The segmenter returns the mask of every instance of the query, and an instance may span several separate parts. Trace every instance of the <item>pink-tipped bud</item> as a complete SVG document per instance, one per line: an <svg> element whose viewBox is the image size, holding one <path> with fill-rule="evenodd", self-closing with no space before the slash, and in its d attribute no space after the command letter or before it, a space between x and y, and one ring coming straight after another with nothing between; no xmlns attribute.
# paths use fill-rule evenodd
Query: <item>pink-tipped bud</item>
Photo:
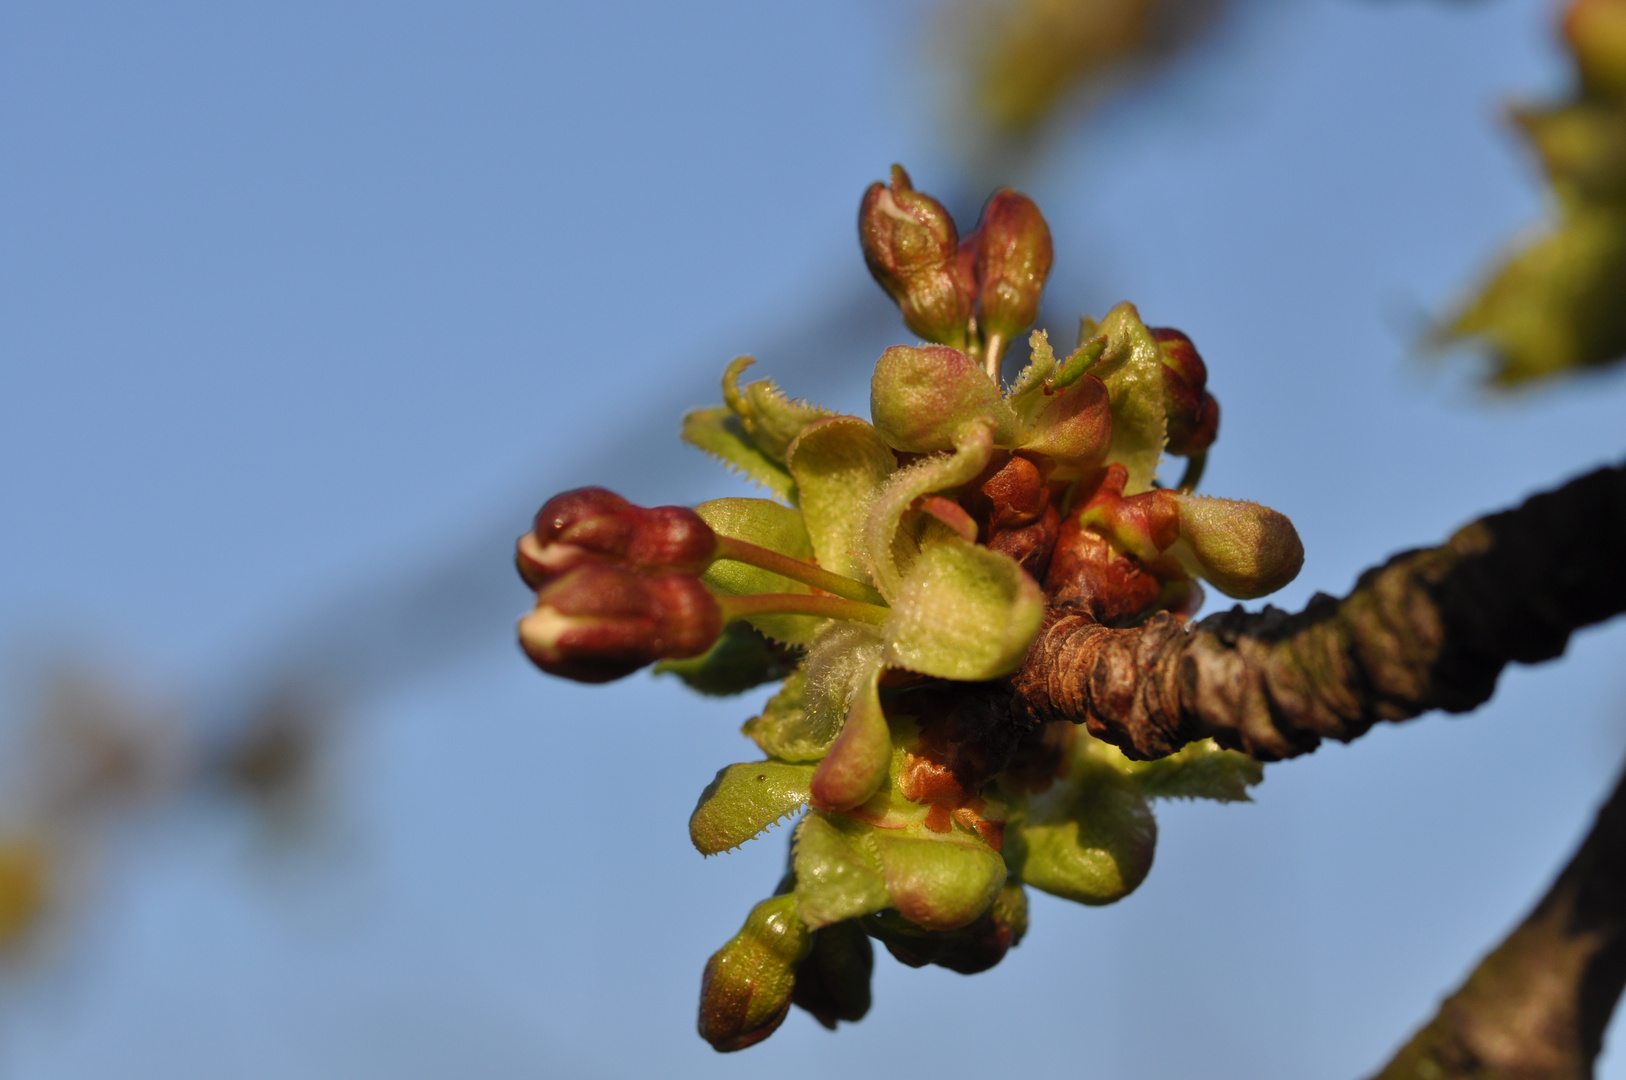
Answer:
<svg viewBox="0 0 1626 1080"><path fill-rule="evenodd" d="M890 185L872 183L862 199L859 218L860 241L866 263L875 279L900 307L906 325L926 340L965 348L973 306L973 285L958 257L959 237L951 216L938 201L914 189L902 166L893 165Z"/></svg>
<svg viewBox="0 0 1626 1080"><path fill-rule="evenodd" d="M603 488L589 487L565 492L550 499L537 514L532 531L519 538L515 562L524 581L537 590L567 570L586 563L616 562L646 575L673 574L696 576L707 568L715 556L718 541L713 530L691 509L674 506L642 508Z"/></svg>
<svg viewBox="0 0 1626 1080"><path fill-rule="evenodd" d="M1216 438L1219 416L1218 401L1206 391L1207 368L1190 338L1182 332L1173 328L1155 327L1149 329L1161 352L1164 397L1169 453L1187 456L1206 450Z"/></svg>
<svg viewBox="0 0 1626 1080"><path fill-rule="evenodd" d="M680 575L649 577L613 563L584 563L565 572L539 590L536 609L519 622L519 642L536 665L548 673L587 683L612 681L660 659L681 659L701 655L715 643L724 627L719 603L697 578Z"/></svg>
<svg viewBox="0 0 1626 1080"><path fill-rule="evenodd" d="M767 1038L780 1025L789 1009L796 977L795 966L808 957L812 947L812 933L797 915L795 897L787 894L757 904L739 933L710 958L703 975L698 1023L699 1034L720 1053L741 1050Z"/></svg>
<svg viewBox="0 0 1626 1080"><path fill-rule="evenodd" d="M1054 259L1051 233L1041 211L1030 198L1008 188L1000 188L986 202L978 227L963 243L973 256L980 330L986 339L997 336L1009 342L1036 321L1044 287Z"/></svg>

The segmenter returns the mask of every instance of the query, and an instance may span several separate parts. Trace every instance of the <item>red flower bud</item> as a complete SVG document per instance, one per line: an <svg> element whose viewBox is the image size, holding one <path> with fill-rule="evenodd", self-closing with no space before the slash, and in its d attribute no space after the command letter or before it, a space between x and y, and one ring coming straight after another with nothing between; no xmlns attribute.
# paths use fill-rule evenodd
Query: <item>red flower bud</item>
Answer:
<svg viewBox="0 0 1626 1080"><path fill-rule="evenodd" d="M660 659L681 659L701 655L717 641L723 627L720 605L697 578L678 574L650 578L625 567L609 563L584 563L565 572L539 590L536 610L519 622L520 644L538 667L549 673L591 684L620 678Z"/></svg>
<svg viewBox="0 0 1626 1080"><path fill-rule="evenodd" d="M702 573L714 559L718 540L708 525L691 509L673 506L642 508L603 488L588 487L565 492L549 500L537 514L533 530L520 538L515 560L522 578L533 588L539 588L570 568L590 562L617 562L646 575L679 574L693 576Z"/></svg>
<svg viewBox="0 0 1626 1080"><path fill-rule="evenodd" d="M1187 456L1206 450L1217 436L1219 410L1217 402L1206 390L1207 373L1205 364L1188 336L1176 329L1157 327L1148 329L1159 345L1161 355L1169 453Z"/></svg>
<svg viewBox="0 0 1626 1080"><path fill-rule="evenodd" d="M1036 321L1043 290L1053 262L1053 243L1047 223L1033 200L1008 188L1000 188L986 202L979 225L963 245L974 253L979 325L986 340L997 336L1008 342Z"/></svg>
<svg viewBox="0 0 1626 1080"><path fill-rule="evenodd" d="M937 200L914 190L902 166L893 165L890 185L872 183L861 203L859 219L860 240L866 263L876 281L900 307L907 327L929 341L965 348L968 344L968 329L973 307L973 284L959 257L959 237L951 216Z"/></svg>

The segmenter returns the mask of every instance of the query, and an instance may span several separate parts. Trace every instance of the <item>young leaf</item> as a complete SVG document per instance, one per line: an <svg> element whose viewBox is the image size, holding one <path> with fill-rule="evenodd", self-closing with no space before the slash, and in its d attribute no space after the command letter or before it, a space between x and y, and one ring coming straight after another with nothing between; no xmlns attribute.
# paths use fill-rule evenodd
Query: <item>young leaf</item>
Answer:
<svg viewBox="0 0 1626 1080"><path fill-rule="evenodd" d="M783 464L788 446L807 426L817 420L834 414L820 407L788 399L771 379L757 380L741 388L736 384L740 374L755 361L749 357L738 357L726 370L722 384L725 404L737 416L744 431L760 451L775 462Z"/></svg>
<svg viewBox="0 0 1626 1080"><path fill-rule="evenodd" d="M766 761L731 765L722 769L702 793L689 821L690 838L698 851L708 856L735 848L765 831L769 826L798 811L807 801L813 766Z"/></svg>
<svg viewBox="0 0 1626 1080"><path fill-rule="evenodd" d="M862 581L868 581L868 570L858 552L863 525L877 492L896 469L896 458L872 426L855 417L834 417L814 422L791 444L787 456L788 468L798 487L803 520L819 565L836 573Z"/></svg>
<svg viewBox="0 0 1626 1080"><path fill-rule="evenodd" d="M1112 439L1107 461L1125 464L1130 478L1125 493L1131 495L1150 489L1166 442L1166 424L1161 356L1157 343L1141 320L1134 306L1126 302L1115 306L1094 332L1107 337L1106 350L1089 372L1102 380L1109 393L1112 418Z"/></svg>
<svg viewBox="0 0 1626 1080"><path fill-rule="evenodd" d="M1225 802L1251 801L1246 788L1259 784L1263 777L1263 765L1255 759L1240 752L1220 749L1211 738L1189 744L1176 754L1153 761L1123 761L1123 770L1137 782L1143 794L1152 798L1202 798Z"/></svg>
<svg viewBox="0 0 1626 1080"><path fill-rule="evenodd" d="M799 512L764 499L724 498L700 504L695 511L717 534L740 539L798 559L810 559L813 553ZM773 593L810 593L808 586L772 572L728 559L717 559L701 578L717 594L727 596ZM808 645L826 620L811 616L774 614L754 616L746 621L771 639L793 645Z"/></svg>
<svg viewBox="0 0 1626 1080"><path fill-rule="evenodd" d="M842 816L810 811L796 830L793 851L793 867L796 879L795 895L797 911L804 923L813 929L880 910L892 905L877 860L865 839L874 829Z"/></svg>
<svg viewBox="0 0 1626 1080"><path fill-rule="evenodd" d="M794 502L794 484L788 472L780 465L761 451L746 433L739 419L726 406L692 411L685 416L681 433L683 440L720 460L732 469L743 474L776 496L788 502Z"/></svg>
<svg viewBox="0 0 1626 1080"><path fill-rule="evenodd" d="M1005 836L1005 854L1015 872L1027 885L1082 904L1099 905L1115 902L1134 890L1150 870L1156 839L1156 822L1146 798L1133 782L1108 768L1094 766L1079 780L1063 780L1030 800L1026 819L1008 824Z"/></svg>
<svg viewBox="0 0 1626 1080"><path fill-rule="evenodd" d="M874 663L856 685L842 730L813 773L809 788L813 805L824 810L847 811L867 801L886 781L893 750L891 733L878 696L879 663Z"/></svg>
<svg viewBox="0 0 1626 1080"><path fill-rule="evenodd" d="M877 589L890 601L902 586L902 580L893 546L903 515L919 496L960 486L974 479L988 463L993 451L993 425L989 420L966 424L956 436L954 453L925 459L895 473L874 501L864 527L862 553Z"/></svg>
<svg viewBox="0 0 1626 1080"><path fill-rule="evenodd" d="M804 706L805 668L789 675L779 693L767 702L762 713L746 722L741 731L754 741L763 752L774 758L790 762L813 762L824 756L835 733L816 731L812 717Z"/></svg>
<svg viewBox="0 0 1626 1080"><path fill-rule="evenodd" d="M1006 674L1020 665L1044 616L1044 598L1039 588L1011 557L968 542L941 526L927 529L919 555L908 570L892 603L894 613L884 625L886 663L936 677L960 680L987 680Z"/></svg>
<svg viewBox="0 0 1626 1080"><path fill-rule="evenodd" d="M675 674L692 689L707 696L732 696L768 682L785 679L795 666L787 658L785 651L775 647L761 634L746 623L735 623L726 628L716 644L702 656L684 660L663 660L654 667L654 674Z"/></svg>

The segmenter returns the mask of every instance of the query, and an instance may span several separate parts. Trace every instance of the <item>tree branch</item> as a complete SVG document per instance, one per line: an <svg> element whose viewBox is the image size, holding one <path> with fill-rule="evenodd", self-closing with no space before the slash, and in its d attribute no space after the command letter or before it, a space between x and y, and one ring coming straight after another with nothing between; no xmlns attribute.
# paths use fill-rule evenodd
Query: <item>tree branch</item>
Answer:
<svg viewBox="0 0 1626 1080"><path fill-rule="evenodd" d="M1624 773L1586 839L1531 914L1493 951L1374 1080L1588 1080L1604 1034L1626 979L1626 777Z"/></svg>
<svg viewBox="0 0 1626 1080"><path fill-rule="evenodd" d="M1561 656L1572 631L1626 611L1626 465L1596 470L1512 509L1474 521L1441 546L1403 553L1362 574L1353 593L1341 600L1320 593L1297 615L1270 608L1251 614L1240 607L1208 617L1189 631L1164 612L1131 629L1106 627L1076 608L1053 608L1022 669L1013 678L1015 720L1026 723L1064 719L1087 724L1092 735L1120 746L1131 758L1158 758L1205 736L1266 761L1311 752L1323 738L1351 741L1379 721L1400 721L1435 708L1461 713L1489 699L1500 671L1510 661L1532 663Z"/></svg>

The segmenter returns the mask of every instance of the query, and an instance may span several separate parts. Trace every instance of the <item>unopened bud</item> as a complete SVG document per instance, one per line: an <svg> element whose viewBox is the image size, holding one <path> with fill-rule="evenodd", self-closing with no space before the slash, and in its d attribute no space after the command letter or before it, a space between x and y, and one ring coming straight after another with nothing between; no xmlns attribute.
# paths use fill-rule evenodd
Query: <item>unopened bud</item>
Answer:
<svg viewBox="0 0 1626 1080"><path fill-rule="evenodd" d="M1168 452L1186 457L1207 449L1216 438L1219 416L1218 402L1206 390L1207 373L1205 365L1190 338L1181 331L1171 328L1154 327L1148 329L1158 345L1161 354Z"/></svg>
<svg viewBox="0 0 1626 1080"><path fill-rule="evenodd" d="M908 176L901 166L893 165L890 185L872 183L860 204L859 233L865 261L875 279L900 307L907 327L929 341L961 347L968 345L968 329L973 309L973 286L958 255L959 239L952 217L938 201L913 189Z"/></svg>
<svg viewBox="0 0 1626 1080"><path fill-rule="evenodd" d="M709 959L703 976L698 1023L699 1034L719 1052L739 1051L768 1037L781 1024L791 1004L796 965L807 958L812 947L812 933L797 915L795 895L780 895L755 906L741 931Z"/></svg>
<svg viewBox="0 0 1626 1080"><path fill-rule="evenodd" d="M986 202L979 225L964 243L974 254L979 326L985 340L997 336L1008 342L1031 326L1036 320L1044 287L1054 259L1051 232L1041 212L1030 198L1008 188L1000 188Z"/></svg>
<svg viewBox="0 0 1626 1080"><path fill-rule="evenodd" d="M899 914L924 930L955 930L967 925L988 910L1006 880L1006 865L999 853L987 845L953 839L917 838L894 835L890 830L876 830L870 835L881 862L887 892Z"/></svg>
<svg viewBox="0 0 1626 1080"><path fill-rule="evenodd" d="M1305 550L1289 518L1257 503L1169 492L1178 505L1180 540L1170 549L1189 572L1210 582L1226 595L1238 599L1253 599L1277 590L1291 581L1302 567Z"/></svg>
<svg viewBox="0 0 1626 1080"><path fill-rule="evenodd" d="M565 492L550 499L537 514L533 530L520 538L515 558L520 573L530 587L539 588L572 567L591 562L615 562L646 575L671 574L698 575L708 567L716 554L717 536L692 509L674 506L642 508L603 488L589 487Z"/></svg>
<svg viewBox="0 0 1626 1080"><path fill-rule="evenodd" d="M976 974L996 966L1009 950L1021 941L1027 929L1027 903L1025 891L1020 882L1008 880L989 909L967 926L951 931L927 931L910 922L893 909L864 917L864 927L882 942L896 959L912 968L934 964L962 974Z"/></svg>
<svg viewBox="0 0 1626 1080"><path fill-rule="evenodd" d="M796 967L792 1003L810 1013L826 1029L835 1029L838 1021L855 1022L866 1016L871 1003L871 979L875 955L868 937L855 920L845 920L814 931L811 953Z"/></svg>
<svg viewBox="0 0 1626 1080"><path fill-rule="evenodd" d="M951 450L955 445L955 436L965 423L984 418L994 421L996 444L1013 438L1018 426L1017 418L991 378L963 352L946 346L909 347L895 346L887 349L878 361L872 379L870 404L873 424L889 446L907 452L924 453Z"/></svg>
<svg viewBox="0 0 1626 1080"><path fill-rule="evenodd" d="M594 684L619 678L659 659L680 659L701 655L715 643L724 627L719 603L697 578L679 575L648 577L613 563L585 563L568 570L539 590L536 609L519 622L520 643L532 660L547 673Z"/></svg>

